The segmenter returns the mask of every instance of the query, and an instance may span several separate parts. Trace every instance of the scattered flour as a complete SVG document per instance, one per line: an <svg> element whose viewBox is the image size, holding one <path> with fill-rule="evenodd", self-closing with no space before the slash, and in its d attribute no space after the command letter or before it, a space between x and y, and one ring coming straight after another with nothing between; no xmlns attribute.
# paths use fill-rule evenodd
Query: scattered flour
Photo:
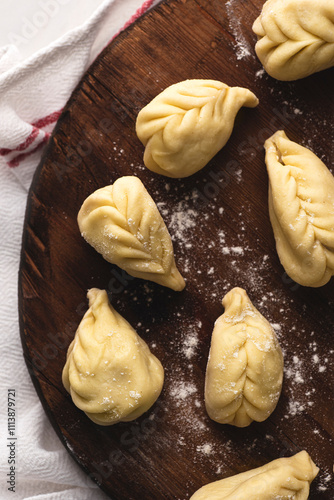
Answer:
<svg viewBox="0 0 334 500"><path fill-rule="evenodd" d="M303 404L298 401L292 400L290 398L288 409L288 415L284 415L287 420L289 417L293 417L303 412L306 408L304 404Z"/></svg>
<svg viewBox="0 0 334 500"><path fill-rule="evenodd" d="M225 244L225 234L223 230L219 230L218 235L219 239L219 243L221 244Z"/></svg>
<svg viewBox="0 0 334 500"><path fill-rule="evenodd" d="M184 437L185 436L180 436L178 439L177 443L179 446L183 446L187 445L187 443Z"/></svg>
<svg viewBox="0 0 334 500"><path fill-rule="evenodd" d="M199 340L196 332L192 333L187 334L184 340L182 348L182 351L186 358L190 360L195 355L197 346L198 346Z"/></svg>
<svg viewBox="0 0 334 500"><path fill-rule="evenodd" d="M173 240L177 240L179 244L185 245L187 248L191 248L191 244L189 241L189 231L194 229L196 226L196 221L198 213L194 208L190 208L184 199L178 203L176 207L170 215L170 223L168 224L171 234ZM166 207L166 202L158 202L157 205L161 214L165 217L169 215L169 211Z"/></svg>
<svg viewBox="0 0 334 500"><path fill-rule="evenodd" d="M256 72L255 75L258 78L262 78L265 73L265 70L262 68Z"/></svg>
<svg viewBox="0 0 334 500"><path fill-rule="evenodd" d="M199 445L196 447L196 451L199 453L201 453L204 455L210 455L213 453L214 449L213 450L213 445L209 443L205 443L207 444Z"/></svg>
<svg viewBox="0 0 334 500"><path fill-rule="evenodd" d="M303 363L297 356L293 356L293 363L288 365L285 369L285 376L289 379L291 379L293 383L298 384L303 383L305 382L304 378L301 373L302 373L302 369Z"/></svg>
<svg viewBox="0 0 334 500"><path fill-rule="evenodd" d="M244 250L242 247L238 246L234 246L230 247L224 246L222 249L222 253L225 255L233 254L240 255L240 256L244 255Z"/></svg>
<svg viewBox="0 0 334 500"><path fill-rule="evenodd" d="M327 490L330 482L332 481L332 475L329 473L325 473L325 474L321 479L318 485L317 489L322 492Z"/></svg>
<svg viewBox="0 0 334 500"><path fill-rule="evenodd" d="M217 467L216 470L216 474L219 475L222 473L222 469L221 465Z"/></svg>
<svg viewBox="0 0 334 500"><path fill-rule="evenodd" d="M240 60L251 55L252 55L252 50L245 37L242 31L242 27L240 18L234 13L234 9L235 5L240 1L238 0L229 0L226 4L226 9L229 21L229 25L233 35L234 35L236 46L236 59Z"/></svg>
<svg viewBox="0 0 334 500"><path fill-rule="evenodd" d="M175 399L176 405L177 407L181 405L182 401L184 401L190 396L196 393L197 389L195 385L191 383L181 382L183 381L177 381L172 387L170 392L171 396Z"/></svg>

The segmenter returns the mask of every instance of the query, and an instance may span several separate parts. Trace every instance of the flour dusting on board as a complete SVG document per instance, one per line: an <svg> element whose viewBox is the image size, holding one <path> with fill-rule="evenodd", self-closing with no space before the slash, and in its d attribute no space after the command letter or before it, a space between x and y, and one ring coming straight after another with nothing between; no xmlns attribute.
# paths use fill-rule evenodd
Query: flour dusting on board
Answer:
<svg viewBox="0 0 334 500"><path fill-rule="evenodd" d="M171 396L175 399L176 403L176 406L180 406L181 402L188 398L190 396L197 392L197 389L195 385L191 383L181 382L183 381L179 381L174 384L174 385L171 390Z"/></svg>
<svg viewBox="0 0 334 500"><path fill-rule="evenodd" d="M196 353L197 348L199 343L198 333L195 328L192 331L187 334L184 339L182 348L182 352L186 357L189 360L193 358ZM201 328L202 324L199 320L197 324L199 330Z"/></svg>
<svg viewBox="0 0 334 500"><path fill-rule="evenodd" d="M226 4L226 9L229 21L229 25L236 42L236 56L238 60L240 60L251 55L252 55L252 51L243 33L240 19L234 12L234 5L236 4L236 0L229 0Z"/></svg>
<svg viewBox="0 0 334 500"><path fill-rule="evenodd" d="M196 226L196 220L199 213L193 208L188 206L186 200L181 200L177 205L173 211L170 216L170 220L169 227L171 230L171 235L173 240L177 239L179 243L187 245L187 239L189 236L189 231L194 229ZM163 217L169 216L169 211L167 207L165 202L160 202L156 204L158 208Z"/></svg>
<svg viewBox="0 0 334 500"><path fill-rule="evenodd" d="M210 443L205 443L205 444L197 446L196 451L205 455L210 455L213 453L214 449L213 445Z"/></svg>

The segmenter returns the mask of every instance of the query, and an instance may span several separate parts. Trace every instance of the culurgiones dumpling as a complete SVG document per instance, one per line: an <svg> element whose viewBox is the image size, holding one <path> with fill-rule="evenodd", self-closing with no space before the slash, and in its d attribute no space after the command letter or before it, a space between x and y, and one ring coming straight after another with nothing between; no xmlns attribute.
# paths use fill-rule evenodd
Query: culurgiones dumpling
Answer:
<svg viewBox="0 0 334 500"><path fill-rule="evenodd" d="M275 408L281 392L283 377L283 355L274 331L270 324L252 304L245 290L238 288L234 288L226 294L222 301L226 312L216 320L212 336L211 345L206 372L205 385L205 403L207 412L211 419L223 424L230 424L239 427L246 427L254 420L260 422L268 418Z"/></svg>
<svg viewBox="0 0 334 500"><path fill-rule="evenodd" d="M308 500L309 494L310 484L317 475L319 470L313 462L311 458L306 451L302 451L291 457L286 457L277 459L261 467L226 478L206 485L201 488L192 496L190 500L273 500L277 499L282 500Z"/></svg>
<svg viewBox="0 0 334 500"><path fill-rule="evenodd" d="M232 132L236 115L242 106L255 107L259 102L256 96L248 89L239 87L231 87L219 81L194 79L180 82L170 86L157 96L139 112L136 123L136 131L138 137L145 147L144 160L146 167L154 172L170 177L179 178L187 177L202 169L227 142Z"/></svg>
<svg viewBox="0 0 334 500"><path fill-rule="evenodd" d="M274 233L278 255L287 274L296 282L304 286L319 287L327 283L334 273L334 178L323 162L310 150L288 139L284 131L278 131L265 142L266 162L269 178L269 214Z"/></svg>
<svg viewBox="0 0 334 500"><path fill-rule="evenodd" d="M334 63L334 0L268 0L264 5L260 15L253 24L253 30L258 37L255 48L256 54L269 75L279 80L288 81L300 79L322 70L332 67Z"/></svg>
<svg viewBox="0 0 334 500"><path fill-rule="evenodd" d="M63 370L62 378L64 386L70 394L75 405L86 413L91 420L100 425L111 425L120 422L132 421L140 416L152 406L160 395L163 386L164 376L164 371L160 362L150 351L149 347L124 318L113 309L108 300L107 292L97 289L90 289L87 294L89 301L89 308L78 327L74 339L70 345L68 350L66 363Z"/></svg>
<svg viewBox="0 0 334 500"><path fill-rule="evenodd" d="M125 176L118 179L111 185L99 189L90 195L84 202L78 214L78 225L84 239L91 245L109 262L115 264L126 271L131 276L149 280L177 291L183 290L185 283L175 264L173 247L170 235L155 203L140 180L133 176Z"/></svg>

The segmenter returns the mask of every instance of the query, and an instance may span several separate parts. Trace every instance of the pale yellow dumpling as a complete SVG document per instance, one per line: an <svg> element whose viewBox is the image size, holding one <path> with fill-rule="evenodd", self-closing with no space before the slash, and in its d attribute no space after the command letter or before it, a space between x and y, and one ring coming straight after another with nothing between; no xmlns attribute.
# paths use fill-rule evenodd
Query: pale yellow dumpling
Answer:
<svg viewBox="0 0 334 500"><path fill-rule="evenodd" d="M277 79L285 81L294 80L306 77L316 72L332 67L334 63L334 0L268 0L264 5L260 15L253 24L253 30L258 37L255 48L257 55L268 74Z"/></svg>
<svg viewBox="0 0 334 500"><path fill-rule="evenodd" d="M259 102L256 96L248 89L239 87L231 87L219 81L194 79L180 82L170 86L157 96L139 112L136 123L136 130L138 137L145 147L144 160L145 166L154 172L170 177L181 178L189 176L202 169L227 142L232 132L236 114L242 106L255 107Z"/></svg>
<svg viewBox="0 0 334 500"><path fill-rule="evenodd" d="M287 274L296 282L304 286L319 287L327 283L334 273L334 178L323 162L310 150L288 139L284 131L278 131L265 142L266 156L266 162L269 178L269 214L274 233L278 255Z"/></svg>
<svg viewBox="0 0 334 500"><path fill-rule="evenodd" d="M226 478L206 485L201 488L192 496L190 500L303 500L308 500L309 494L310 484L317 475L319 470L313 462L306 451L302 451L291 457L277 459L261 467Z"/></svg>
<svg viewBox="0 0 334 500"><path fill-rule="evenodd" d="M247 426L254 420L260 422L269 417L276 407L281 392L283 376L283 356L274 331L270 324L252 304L245 290L239 288L235 288L226 294L222 302L225 310L224 314L217 319L213 331L205 381L205 403L207 412L211 419L223 424L229 424L241 427Z"/></svg>
<svg viewBox="0 0 334 500"><path fill-rule="evenodd" d="M125 176L116 180L113 184L97 190L85 200L78 214L78 225L84 239L98 251L107 261L117 265L132 276L152 281L177 291L182 290L185 286L184 280L176 267L172 242L167 228L160 214L156 205L140 180L133 176Z"/></svg>
<svg viewBox="0 0 334 500"><path fill-rule="evenodd" d="M140 416L154 404L161 392L164 379L164 371L160 362L150 351L149 347L124 318L113 309L108 300L107 292L97 289L90 289L87 295L89 299L89 308L84 316L68 349L67 359L62 376L63 383L66 389L70 394L75 405L86 413L91 420L100 425L111 425L120 422L132 421Z"/></svg>

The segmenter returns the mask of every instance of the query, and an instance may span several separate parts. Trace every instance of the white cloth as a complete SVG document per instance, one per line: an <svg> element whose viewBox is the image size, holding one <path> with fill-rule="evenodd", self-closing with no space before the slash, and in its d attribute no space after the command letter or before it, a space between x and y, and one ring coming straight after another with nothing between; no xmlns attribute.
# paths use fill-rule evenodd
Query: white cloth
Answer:
<svg viewBox="0 0 334 500"><path fill-rule="evenodd" d="M0 49L0 288L1 292L0 315L0 499L77 500L98 500L108 498L85 475L65 450L50 424L34 389L24 361L20 340L17 310L17 280L23 223L27 194L33 175L56 119L85 70L108 42L124 25L129 19L133 20L158 1L152 0L96 0L97 9L92 13L92 0L39 0L39 6L49 4L49 9L59 7L56 14L60 25L62 20L60 6L75 1L81 12L85 12L84 5L89 3L87 10L91 15L84 23L73 28L56 40L28 57L24 58L18 47L8 45ZM8 438L7 389L16 389L16 478L15 493L8 491L9 455ZM36 14L31 22L44 19ZM15 10L17 2L10 2ZM64 32L64 24L58 32Z"/></svg>

